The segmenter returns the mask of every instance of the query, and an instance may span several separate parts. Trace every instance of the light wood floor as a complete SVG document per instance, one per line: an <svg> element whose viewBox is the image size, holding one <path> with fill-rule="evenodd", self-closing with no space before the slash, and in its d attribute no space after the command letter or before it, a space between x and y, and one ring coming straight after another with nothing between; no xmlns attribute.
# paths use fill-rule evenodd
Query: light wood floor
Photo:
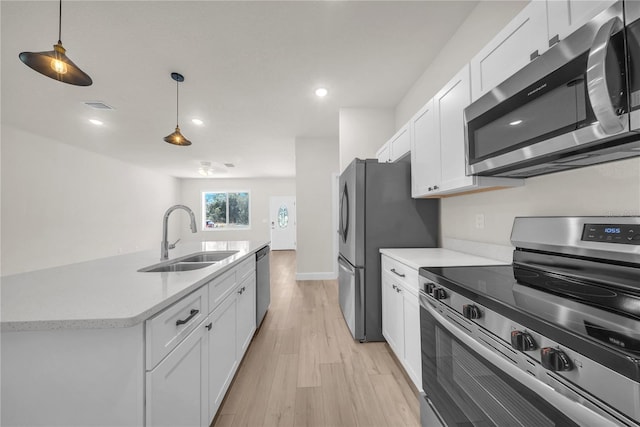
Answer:
<svg viewBox="0 0 640 427"><path fill-rule="evenodd" d="M248 350L231 387L212 425L216 427L239 426L419 426L419 406L415 389L408 381L386 343L358 343L352 339L339 308L337 281L295 281L295 251L273 251L271 255L271 304L264 321Z"/></svg>

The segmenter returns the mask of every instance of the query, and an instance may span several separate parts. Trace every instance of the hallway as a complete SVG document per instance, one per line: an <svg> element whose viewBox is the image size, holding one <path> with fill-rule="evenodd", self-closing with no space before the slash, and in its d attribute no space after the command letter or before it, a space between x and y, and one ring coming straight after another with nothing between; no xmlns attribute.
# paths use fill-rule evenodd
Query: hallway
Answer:
<svg viewBox="0 0 640 427"><path fill-rule="evenodd" d="M339 308L337 281L295 281L295 251L272 251L271 256L271 304L263 323L255 336L213 424L214 427L244 426L419 426L419 408L416 392L391 354L386 343L358 343L352 339Z"/></svg>

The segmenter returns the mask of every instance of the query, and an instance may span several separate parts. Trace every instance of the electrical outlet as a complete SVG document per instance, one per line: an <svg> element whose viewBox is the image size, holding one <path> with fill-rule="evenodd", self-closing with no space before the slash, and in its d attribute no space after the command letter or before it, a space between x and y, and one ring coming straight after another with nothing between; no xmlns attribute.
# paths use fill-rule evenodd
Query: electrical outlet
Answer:
<svg viewBox="0 0 640 427"><path fill-rule="evenodd" d="M484 229L485 223L485 219L484 214L478 213L480 214L476 214L475 219L475 225L476 229Z"/></svg>

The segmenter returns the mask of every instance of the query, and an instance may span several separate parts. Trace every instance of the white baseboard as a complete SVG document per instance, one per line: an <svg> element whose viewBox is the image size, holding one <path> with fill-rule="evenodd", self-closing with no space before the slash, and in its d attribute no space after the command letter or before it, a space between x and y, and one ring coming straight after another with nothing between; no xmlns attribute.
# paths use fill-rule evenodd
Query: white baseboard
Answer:
<svg viewBox="0 0 640 427"><path fill-rule="evenodd" d="M296 273L296 280L300 281L309 280L332 280L337 279L337 274L333 272L312 272L310 273Z"/></svg>

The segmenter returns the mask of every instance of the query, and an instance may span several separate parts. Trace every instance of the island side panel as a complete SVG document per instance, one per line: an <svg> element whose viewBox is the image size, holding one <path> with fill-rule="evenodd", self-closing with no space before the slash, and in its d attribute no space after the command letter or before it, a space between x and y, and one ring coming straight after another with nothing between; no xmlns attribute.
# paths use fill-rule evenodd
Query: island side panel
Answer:
<svg viewBox="0 0 640 427"><path fill-rule="evenodd" d="M1 335L1 425L6 426L140 426L144 425L144 346L143 323L130 328L29 331L12 332L3 331Z"/></svg>

